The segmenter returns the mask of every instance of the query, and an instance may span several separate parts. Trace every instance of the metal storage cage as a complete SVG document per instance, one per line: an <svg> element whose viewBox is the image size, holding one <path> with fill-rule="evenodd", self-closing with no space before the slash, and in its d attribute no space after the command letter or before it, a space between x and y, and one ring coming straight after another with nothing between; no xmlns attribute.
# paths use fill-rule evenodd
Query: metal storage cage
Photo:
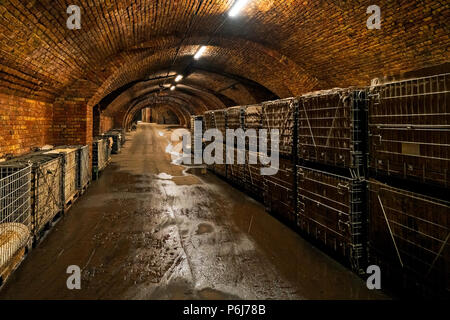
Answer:
<svg viewBox="0 0 450 320"><path fill-rule="evenodd" d="M294 165L291 160L280 158L278 174L272 175L268 175L264 176L264 202L267 212L280 216L292 223L296 223L296 214L295 209L296 203L295 180Z"/></svg>
<svg viewBox="0 0 450 320"><path fill-rule="evenodd" d="M263 167L259 161L259 160L257 164L250 164L250 158L251 154L259 159L259 157L258 153L251 152L246 150L246 167L244 170L244 188L246 192L254 198L262 202L264 193L264 178L261 174L261 168Z"/></svg>
<svg viewBox="0 0 450 320"><path fill-rule="evenodd" d="M422 294L434 294L442 298L442 294L450 295L450 244L449 240L450 232L450 203L392 187L371 179L369 183L369 263L378 265L385 275L408 289L416 290Z"/></svg>
<svg viewBox="0 0 450 320"><path fill-rule="evenodd" d="M77 186L79 190L83 189L88 185L92 178L91 173L92 173L91 168L90 158L89 151L89 146L87 145L85 146L80 146L78 149L78 158L77 162L78 166L78 177Z"/></svg>
<svg viewBox="0 0 450 320"><path fill-rule="evenodd" d="M112 138L112 142L113 141L111 153L114 154L119 154L121 151L121 134L117 132L106 132L108 133L104 133L102 136L106 138Z"/></svg>
<svg viewBox="0 0 450 320"><path fill-rule="evenodd" d="M97 138L93 140L92 163L92 173L95 178L98 178L98 175L100 171L101 171L107 166L109 157L108 151L109 149L108 144L106 139L103 139Z"/></svg>
<svg viewBox="0 0 450 320"><path fill-rule="evenodd" d="M297 165L297 195L298 199L297 206L297 224L301 230L347 260L354 271L360 273L364 272L365 258L365 223L364 218L365 192L364 181L357 178L349 178Z"/></svg>
<svg viewBox="0 0 450 320"><path fill-rule="evenodd" d="M350 89L335 89L316 92L305 95L300 98L298 113L298 158L305 160L345 168L361 169L365 166L364 159L366 152L366 117L367 101L365 90L349 88Z"/></svg>
<svg viewBox="0 0 450 320"><path fill-rule="evenodd" d="M2 163L1 167L15 168L20 169L26 168L30 165L32 166L31 175L32 179L31 190L31 197L32 233L35 239L38 239L45 228L53 219L57 215L63 211L62 192L63 188L62 183L62 157L53 155L46 155L41 152L38 152L15 158Z"/></svg>
<svg viewBox="0 0 450 320"><path fill-rule="evenodd" d="M245 177L245 173L246 165L244 164L238 164L237 159L238 161L238 152L241 152L244 157L245 162L246 161L245 157L246 155L246 151L242 149L240 151L236 148L232 148L234 156L233 162L229 156L228 153L226 154L227 158L227 177L228 181L229 181L236 186L243 189L244 187Z"/></svg>
<svg viewBox="0 0 450 320"><path fill-rule="evenodd" d="M244 107L243 122L243 129L247 131L250 130L255 130L257 136L251 135L247 132L249 135L249 140L250 142L252 137L256 142L258 144L259 131L262 129L262 119L263 121L262 112L262 105L250 105ZM259 145L253 145L251 150L255 152L258 151ZM246 150L250 150L249 142L246 142Z"/></svg>
<svg viewBox="0 0 450 320"><path fill-rule="evenodd" d="M226 128L234 130L243 128L244 115L244 111L245 111L244 107L238 106L236 107L232 107L227 109L227 121Z"/></svg>
<svg viewBox="0 0 450 320"><path fill-rule="evenodd" d="M298 98L290 98L267 102L262 103L262 127L267 130L268 146L268 150L271 150L271 140L270 131L274 129L279 129L279 138L280 142L279 149L279 154L283 156L289 157L294 154L294 137L295 121L298 104Z"/></svg>
<svg viewBox="0 0 450 320"><path fill-rule="evenodd" d="M63 166L62 174L63 186L63 201L64 205L71 204L78 193L79 188L78 187L78 147L74 146L61 146L49 151L43 153L46 155L54 155L61 156L63 160L62 162Z"/></svg>
<svg viewBox="0 0 450 320"><path fill-rule="evenodd" d="M30 244L32 227L31 208L31 165L27 164L20 166L11 166L0 164L0 286L11 270L21 259L27 248Z"/></svg>
<svg viewBox="0 0 450 320"><path fill-rule="evenodd" d="M369 123L370 153L370 167L376 172L443 186L449 187L450 164L450 73L383 84L371 88L370 93Z"/></svg>
<svg viewBox="0 0 450 320"><path fill-rule="evenodd" d="M222 157L223 161L223 164L214 164L214 172L218 175L224 178L227 178L228 174L228 167L226 164L226 146L227 145L223 144L223 153Z"/></svg>

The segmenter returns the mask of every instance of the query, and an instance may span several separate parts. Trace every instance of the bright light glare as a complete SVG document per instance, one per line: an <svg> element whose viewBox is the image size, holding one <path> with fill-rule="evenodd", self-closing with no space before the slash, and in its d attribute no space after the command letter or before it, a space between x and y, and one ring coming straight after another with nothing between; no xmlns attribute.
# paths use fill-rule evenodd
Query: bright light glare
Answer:
<svg viewBox="0 0 450 320"><path fill-rule="evenodd" d="M176 89L176 86L171 86L170 90L173 91Z"/></svg>
<svg viewBox="0 0 450 320"><path fill-rule="evenodd" d="M233 6L229 12L229 16L232 17L236 17L243 8L248 2L248 0L236 0L235 4Z"/></svg>
<svg viewBox="0 0 450 320"><path fill-rule="evenodd" d="M183 75L179 75L175 78L175 82L178 82L182 80L183 79Z"/></svg>
<svg viewBox="0 0 450 320"><path fill-rule="evenodd" d="M197 52L194 57L194 59L198 60L204 53L206 50L206 46L202 46Z"/></svg>

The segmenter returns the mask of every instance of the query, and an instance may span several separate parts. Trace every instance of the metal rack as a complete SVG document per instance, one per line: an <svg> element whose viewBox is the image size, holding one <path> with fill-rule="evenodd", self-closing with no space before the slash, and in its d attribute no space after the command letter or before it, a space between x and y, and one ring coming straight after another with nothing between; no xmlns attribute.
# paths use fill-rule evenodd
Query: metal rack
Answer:
<svg viewBox="0 0 450 320"><path fill-rule="evenodd" d="M366 153L365 140L365 129L367 103L366 92L360 89L335 89L316 92L301 96L298 112L298 157L302 160L345 168L363 169L365 163L364 158Z"/></svg>
<svg viewBox="0 0 450 320"><path fill-rule="evenodd" d="M110 155L110 148L106 139L97 138L93 140L92 163L92 173L95 178L98 178L98 174L105 169L109 161Z"/></svg>
<svg viewBox="0 0 450 320"><path fill-rule="evenodd" d="M31 177L32 167L28 163L21 166L10 166L2 164L0 166L0 285L14 261L16 256L21 257L30 243L32 226L31 207Z"/></svg>
<svg viewBox="0 0 450 320"><path fill-rule="evenodd" d="M102 136L106 138L111 138L113 139L113 143L111 153L114 154L119 154L121 151L121 133L117 132L106 132L108 133L104 133Z"/></svg>
<svg viewBox="0 0 450 320"><path fill-rule="evenodd" d="M279 130L279 140L280 138L279 153L281 156L290 157L295 153L294 138L294 132L296 124L295 119L299 101L298 98L290 98L267 102L262 103L262 128L267 130L268 150L271 150L271 129Z"/></svg>
<svg viewBox="0 0 450 320"><path fill-rule="evenodd" d="M364 212L365 198L364 181L355 176L347 177L334 174L297 165L297 171L298 225L301 230L348 261L352 269L358 273L364 272L365 246L365 240L364 236L365 230Z"/></svg>
<svg viewBox="0 0 450 320"><path fill-rule="evenodd" d="M377 174L382 174L439 186L447 187L450 180L450 73L432 76L387 83L370 88L369 129L369 141L370 149L369 164L371 169Z"/></svg>
<svg viewBox="0 0 450 320"><path fill-rule="evenodd" d="M369 190L369 222L368 226L369 254L370 263L379 265L391 279L401 280L400 286L415 290L425 290L429 287L431 292L448 294L450 290L450 228L449 224L450 214L450 203L418 194L392 187L372 179L368 182Z"/></svg>
<svg viewBox="0 0 450 320"><path fill-rule="evenodd" d="M73 201L74 197L78 194L79 169L78 160L78 146L59 146L52 150L44 153L43 154L51 156L57 156L62 158L62 188L62 196L63 196L62 200L65 206L69 202Z"/></svg>
<svg viewBox="0 0 450 320"><path fill-rule="evenodd" d="M32 233L35 240L39 239L42 233L49 225L55 217L62 212L64 208L63 199L63 162L62 157L53 155L46 155L41 152L37 152L12 159L2 163L0 167L14 169L22 169L31 165L31 199Z"/></svg>
<svg viewBox="0 0 450 320"><path fill-rule="evenodd" d="M78 173L77 186L79 190L81 190L87 186L91 180L92 179L91 162L90 164L89 146L87 145L85 146L80 146L78 149L78 158L77 162L78 166Z"/></svg>

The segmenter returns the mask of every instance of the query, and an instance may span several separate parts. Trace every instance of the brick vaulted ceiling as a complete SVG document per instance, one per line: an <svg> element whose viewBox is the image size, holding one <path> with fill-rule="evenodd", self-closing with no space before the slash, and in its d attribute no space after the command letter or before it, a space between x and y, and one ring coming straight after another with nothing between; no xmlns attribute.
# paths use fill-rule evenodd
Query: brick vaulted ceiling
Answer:
<svg viewBox="0 0 450 320"><path fill-rule="evenodd" d="M287 97L314 90L339 86L366 85L374 77L405 72L449 61L449 1L412 0L380 1L382 24L381 30L367 30L366 23L368 16L366 9L375 1L313 0L251 0L239 17L225 20L234 0L44 0L36 1L0 0L0 92L47 102L52 102L74 92L93 107L124 86L131 86L113 97L109 113L113 115L136 105L145 97L159 92L158 88L162 83L170 84L177 72L189 70L179 90L173 92L165 91L161 103L176 103L182 112L194 112L235 104L251 104L268 97ZM73 3L81 8L81 30L70 30L66 27L67 7ZM207 45L207 51L203 58L193 63L192 57L200 45Z"/></svg>

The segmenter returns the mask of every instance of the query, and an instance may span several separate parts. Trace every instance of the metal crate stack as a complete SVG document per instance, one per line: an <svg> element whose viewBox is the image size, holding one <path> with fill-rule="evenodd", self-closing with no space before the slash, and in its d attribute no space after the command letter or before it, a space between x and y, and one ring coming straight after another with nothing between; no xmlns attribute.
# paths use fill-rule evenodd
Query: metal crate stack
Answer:
<svg viewBox="0 0 450 320"><path fill-rule="evenodd" d="M92 172L93 178L97 179L100 172L104 170L109 163L110 153L110 148L107 139L103 138L97 138L99 137L93 139L92 162Z"/></svg>
<svg viewBox="0 0 450 320"><path fill-rule="evenodd" d="M205 130L204 117L205 116L201 116L195 115L196 116L191 116L190 128L191 140L191 152L194 153L195 149L194 143L195 139L195 137L199 137L202 144L202 153L204 148L203 141L203 134ZM202 126L202 132L196 132L195 129L195 123L197 122L201 122Z"/></svg>
<svg viewBox="0 0 450 320"><path fill-rule="evenodd" d="M284 99L262 103L262 128L267 130L267 147L269 154L271 151L271 130L279 130L279 166L277 174L264 176L264 203L267 211L277 216L281 216L290 222L296 222L296 199L295 195L296 185L296 172L295 168L296 162L296 145L294 141L296 126L296 117L299 100L295 98Z"/></svg>
<svg viewBox="0 0 450 320"><path fill-rule="evenodd" d="M443 74L430 77L414 79L384 84L372 87L370 91L371 103L369 110L370 161L370 168L377 175L391 176L427 184L448 188L450 179L450 74Z"/></svg>
<svg viewBox="0 0 450 320"><path fill-rule="evenodd" d="M244 163L238 164L239 157L245 160L246 153L245 152L245 145L243 146L244 148L238 150L237 142L236 141L227 141L226 161L227 167L227 180L231 182L235 186L240 189L244 189L245 173L246 166ZM233 107L226 110L226 129L235 130L239 129L243 129L244 107ZM227 136L224 134L224 138Z"/></svg>
<svg viewBox="0 0 450 320"><path fill-rule="evenodd" d="M246 141L246 167L244 171L244 188L247 193L254 198L262 202L263 202L264 188L264 178L261 174L261 170L263 167L259 161L258 144L259 132L262 128L262 119L263 121L262 112L263 112L262 105L249 105L244 107L243 122L243 128L248 136L248 141Z"/></svg>
<svg viewBox="0 0 450 320"><path fill-rule="evenodd" d="M401 274L402 285L409 290L443 292L450 293L449 278L449 222L450 212L448 203L450 191L449 185L450 165L450 73L433 76L381 84L370 88L369 129L369 169L371 179L369 185L370 194L369 217L369 262L381 264L391 273L391 281L396 281Z"/></svg>
<svg viewBox="0 0 450 320"><path fill-rule="evenodd" d="M0 287L10 273L21 260L30 245L32 228L31 205L31 165L25 164L22 166L12 166L0 164Z"/></svg>
<svg viewBox="0 0 450 320"><path fill-rule="evenodd" d="M227 167L225 163L226 159L226 147L225 142L226 134L227 112L226 108L221 110L215 110L213 114L213 124L212 122L213 127L209 129L216 129L222 133L222 140L218 138L216 142L222 144L223 155L222 153L223 164L218 163L214 164L214 172L219 176L226 179L228 174Z"/></svg>
<svg viewBox="0 0 450 320"><path fill-rule="evenodd" d="M51 225L52 220L59 214L63 212L63 168L62 157L53 155L46 155L41 152L38 152L14 158L10 160L3 162L0 167L9 169L20 170L31 166L31 230L35 241L38 240L46 229Z"/></svg>
<svg viewBox="0 0 450 320"><path fill-rule="evenodd" d="M365 203L366 193L365 185L366 123L367 97L365 89L350 88L346 89L337 89L315 92L302 96L299 102L297 124L297 154L298 158L297 175L297 223L300 230L347 262L355 272L362 273L366 262L366 241L365 237L366 217Z"/></svg>
<svg viewBox="0 0 450 320"><path fill-rule="evenodd" d="M79 191L78 184L78 147L74 146L61 146L53 149L53 150L45 152L42 154L53 156L58 156L62 158L62 183L63 189L62 193L64 206L67 207L73 203L77 196Z"/></svg>
<svg viewBox="0 0 450 320"><path fill-rule="evenodd" d="M213 129L216 129L216 126L214 118L214 111L208 111L204 113L204 129L205 131ZM215 172L215 164L211 164L207 165L207 167L210 171ZM214 142L210 142L205 142L205 147Z"/></svg>
<svg viewBox="0 0 450 320"><path fill-rule="evenodd" d="M380 266L384 276L397 285L417 294L430 297L435 296L439 298L449 297L450 289L450 245L449 241L450 229L450 202L403 190L382 183L372 178L369 182L369 245L370 263Z"/></svg>
<svg viewBox="0 0 450 320"><path fill-rule="evenodd" d="M78 158L77 162L78 166L78 173L77 186L80 191L82 191L87 187L90 182L92 178L91 164L90 159L89 150L89 146L87 145L85 146L79 146L78 151Z"/></svg>
<svg viewBox="0 0 450 320"><path fill-rule="evenodd" d="M365 232L363 220L365 214L364 205L365 201L364 184L362 180L334 174L301 166L297 166L298 184L298 226L309 236L317 240L322 244L348 260L353 270L360 272L364 272L363 268L365 264L363 260L364 254Z"/></svg>

